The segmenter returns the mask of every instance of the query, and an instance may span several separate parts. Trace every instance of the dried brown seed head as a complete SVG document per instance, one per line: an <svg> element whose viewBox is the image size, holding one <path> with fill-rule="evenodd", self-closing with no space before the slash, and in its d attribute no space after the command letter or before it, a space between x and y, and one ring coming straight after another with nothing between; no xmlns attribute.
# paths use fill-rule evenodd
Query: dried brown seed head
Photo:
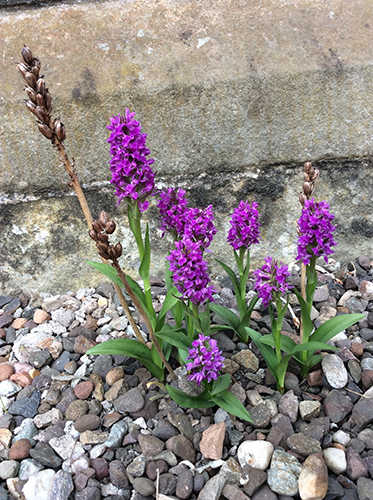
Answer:
<svg viewBox="0 0 373 500"><path fill-rule="evenodd" d="M51 95L47 90L44 95L46 111L47 110L49 113L52 109L52 105L51 107L52 100Z"/></svg>
<svg viewBox="0 0 373 500"><path fill-rule="evenodd" d="M25 45L24 44L22 51L22 56L26 64L31 65L33 61L33 56L31 50Z"/></svg>
<svg viewBox="0 0 373 500"><path fill-rule="evenodd" d="M56 120L54 124L54 129L57 137L60 142L63 142L66 138L66 132L64 124L59 120Z"/></svg>
<svg viewBox="0 0 373 500"><path fill-rule="evenodd" d="M299 196L299 198L298 198L301 205L304 206L305 202L307 198L306 197L303 193L300 193Z"/></svg>
<svg viewBox="0 0 373 500"><path fill-rule="evenodd" d="M94 229L90 229L92 230L89 230L89 235L93 240L97 242L98 240L97 234L95 230Z"/></svg>
<svg viewBox="0 0 373 500"><path fill-rule="evenodd" d="M109 236L107 234L100 232L102 233L97 233L97 237L100 242L107 243L109 242Z"/></svg>
<svg viewBox="0 0 373 500"><path fill-rule="evenodd" d="M36 116L43 122L47 124L49 123L49 119L47 114L44 108L39 106L38 105L34 111L33 111Z"/></svg>
<svg viewBox="0 0 373 500"><path fill-rule="evenodd" d="M28 96L31 100L31 101L36 102L36 100L37 94L35 90L28 86L24 88Z"/></svg>
<svg viewBox="0 0 373 500"><path fill-rule="evenodd" d="M24 76L24 77L26 81L29 86L35 89L37 80L34 74L28 71L27 71Z"/></svg>
<svg viewBox="0 0 373 500"><path fill-rule="evenodd" d="M26 107L33 113L35 113L36 107L36 105L30 101L25 101L26 103Z"/></svg>
<svg viewBox="0 0 373 500"><path fill-rule="evenodd" d="M116 253L117 259L122 255L122 249L123 251L121 243L117 243L115 246Z"/></svg>
<svg viewBox="0 0 373 500"><path fill-rule="evenodd" d="M114 221L110 221L106 224L105 229L108 234L112 234L115 230L116 229L116 225Z"/></svg>
<svg viewBox="0 0 373 500"><path fill-rule="evenodd" d="M310 174L310 178L313 183L316 180L319 175L319 170L315 169L316 170L312 170L312 172Z"/></svg>
<svg viewBox="0 0 373 500"><path fill-rule="evenodd" d="M43 96L44 94L46 89L45 88L45 82L43 78L42 77L38 79L36 83L36 90L42 94Z"/></svg>
<svg viewBox="0 0 373 500"><path fill-rule="evenodd" d="M100 222L96 220L93 220L92 223L92 228L96 233L100 233L103 229L103 228Z"/></svg>
<svg viewBox="0 0 373 500"><path fill-rule="evenodd" d="M32 71L38 80L39 76L41 67L41 64L39 60L35 58L33 60Z"/></svg>
<svg viewBox="0 0 373 500"><path fill-rule="evenodd" d="M105 227L106 225L109 221L109 216L107 212L103 211L102 211L99 216L99 222Z"/></svg>
<svg viewBox="0 0 373 500"><path fill-rule="evenodd" d="M108 253L111 259L116 259L117 257L117 255L115 247L112 245L110 245L108 249Z"/></svg>
<svg viewBox="0 0 373 500"><path fill-rule="evenodd" d="M303 185L303 191L304 195L308 198L310 197L313 191L313 187L309 182L305 182Z"/></svg>
<svg viewBox="0 0 373 500"><path fill-rule="evenodd" d="M45 108L45 102L44 98L40 92L39 91L36 95L36 102L38 106Z"/></svg>
<svg viewBox="0 0 373 500"><path fill-rule="evenodd" d="M26 74L29 70L28 67L24 64L23 63L19 63L17 67L18 67L18 69L22 75L24 78Z"/></svg>
<svg viewBox="0 0 373 500"><path fill-rule="evenodd" d="M53 137L53 133L48 126L44 123L38 123L38 127L40 132L48 139L52 139Z"/></svg>

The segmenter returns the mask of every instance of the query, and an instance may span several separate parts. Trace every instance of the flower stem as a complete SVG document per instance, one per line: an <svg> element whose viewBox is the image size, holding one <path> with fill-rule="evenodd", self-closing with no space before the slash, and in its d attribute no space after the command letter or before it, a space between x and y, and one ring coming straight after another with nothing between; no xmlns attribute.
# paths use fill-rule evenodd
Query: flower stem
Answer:
<svg viewBox="0 0 373 500"><path fill-rule="evenodd" d="M144 310L140 302L132 290L123 271L120 266L117 260L113 258L112 265L118 273L118 275L122 282L124 287L131 298L131 299L146 323L151 341L158 353L164 365L170 374L172 379L176 379L175 373L166 359L162 350L155 335L154 335L152 326L150 320L148 316Z"/></svg>
<svg viewBox="0 0 373 500"><path fill-rule="evenodd" d="M74 190L76 194L81 207L89 229L91 229L93 220L89 206L81 186L77 175L74 169L74 163L71 163L62 142L61 143L56 137L54 140L54 145L58 152L60 159L64 166L71 180L69 187ZM114 283L114 288L124 312L130 323L138 340L143 343L145 343L138 328L130 311L121 289L118 285ZM101 257L102 262L109 265L109 262Z"/></svg>

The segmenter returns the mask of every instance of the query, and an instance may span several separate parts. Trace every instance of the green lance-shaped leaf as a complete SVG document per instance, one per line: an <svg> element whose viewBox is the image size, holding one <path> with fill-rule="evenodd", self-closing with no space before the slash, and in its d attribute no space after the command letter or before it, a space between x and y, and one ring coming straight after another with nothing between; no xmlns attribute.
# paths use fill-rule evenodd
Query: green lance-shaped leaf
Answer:
<svg viewBox="0 0 373 500"><path fill-rule="evenodd" d="M231 377L229 374L225 374L221 376L220 376L215 380L214 380L212 384L211 395L213 396L217 395L221 392L226 390L229 386L231 382Z"/></svg>
<svg viewBox="0 0 373 500"><path fill-rule="evenodd" d="M247 421L252 422L252 419L247 411L242 404L233 394L226 390L221 392L212 398L212 401L224 410L233 415L243 420Z"/></svg>
<svg viewBox="0 0 373 500"><path fill-rule="evenodd" d="M112 339L97 345L88 350L85 354L92 355L108 354L115 355L125 355L137 359L143 363L155 377L161 380L164 378L163 369L155 364L152 359L152 354L146 345L132 339Z"/></svg>
<svg viewBox="0 0 373 500"><path fill-rule="evenodd" d="M240 320L237 315L225 307L217 304L211 303L210 305L210 309L215 313L229 325L234 330L238 333L239 328L240 324Z"/></svg>
<svg viewBox="0 0 373 500"><path fill-rule="evenodd" d="M101 262L97 262L88 260L86 260L87 263L112 281L116 284L121 287L123 287L123 284L117 274L117 271L109 264L105 264Z"/></svg>
<svg viewBox="0 0 373 500"><path fill-rule="evenodd" d="M216 406L214 402L209 400L209 394L206 389L201 395L197 396L191 396L167 384L166 386L167 391L171 397L175 402L181 406L188 408L204 408Z"/></svg>
<svg viewBox="0 0 373 500"><path fill-rule="evenodd" d="M188 349L192 348L192 339L183 333L176 329L173 329L170 325L165 325L161 331L157 332L156 336L181 350L188 352Z"/></svg>
<svg viewBox="0 0 373 500"><path fill-rule="evenodd" d="M348 314L334 317L328 320L319 327L310 337L312 341L321 341L326 342L330 340L339 333L344 330L348 328L357 322L365 318L364 314L354 313L356 314Z"/></svg>

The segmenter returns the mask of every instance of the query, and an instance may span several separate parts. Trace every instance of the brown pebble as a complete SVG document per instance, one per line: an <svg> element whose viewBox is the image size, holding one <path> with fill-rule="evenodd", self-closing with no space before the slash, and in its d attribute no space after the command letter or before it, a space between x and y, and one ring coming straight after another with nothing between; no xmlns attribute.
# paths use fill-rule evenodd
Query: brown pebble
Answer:
<svg viewBox="0 0 373 500"><path fill-rule="evenodd" d="M12 374L13 376L14 370L13 366L6 364L0 364L0 381L3 381L9 379Z"/></svg>
<svg viewBox="0 0 373 500"><path fill-rule="evenodd" d="M96 345L96 342L81 335L80 335L75 339L74 346L74 352L80 354L85 354L88 350Z"/></svg>
<svg viewBox="0 0 373 500"><path fill-rule="evenodd" d="M113 368L107 373L106 378L106 382L107 382L109 386L111 386L116 382L119 380L124 378L124 372L123 368L119 367L114 367L116 368Z"/></svg>
<svg viewBox="0 0 373 500"><path fill-rule="evenodd" d="M9 459L12 460L22 460L29 457L29 452L32 447L32 446L29 440L24 438L17 441L12 445L9 451Z"/></svg>
<svg viewBox="0 0 373 500"><path fill-rule="evenodd" d="M115 412L108 414L103 417L103 424L102 422L103 427L109 428L115 423L119 421L122 417L122 415L118 412Z"/></svg>
<svg viewBox="0 0 373 500"><path fill-rule="evenodd" d="M32 384L32 380L33 380L29 374L30 373L24 372L20 372L22 373L16 373L12 375L11 374L10 380L18 384L22 387L25 387Z"/></svg>
<svg viewBox="0 0 373 500"><path fill-rule="evenodd" d="M51 319L51 317L48 313L41 309L37 309L34 313L33 320L36 324L41 324Z"/></svg>
<svg viewBox="0 0 373 500"><path fill-rule="evenodd" d="M322 385L322 370L320 369L309 373L307 376L307 382L310 387L317 387Z"/></svg>
<svg viewBox="0 0 373 500"><path fill-rule="evenodd" d="M84 382L78 383L74 389L75 396L79 399L84 400L88 398L92 392L93 388L94 387L92 382L90 381L86 381Z"/></svg>
<svg viewBox="0 0 373 500"><path fill-rule="evenodd" d="M0 339L5 340L6 336L6 333L5 329L1 328L0 329Z"/></svg>
<svg viewBox="0 0 373 500"><path fill-rule="evenodd" d="M18 330L24 327L24 326L27 321L27 319L25 318L17 318L12 322L11 327L12 327L16 330Z"/></svg>
<svg viewBox="0 0 373 500"><path fill-rule="evenodd" d="M353 342L351 345L350 350L356 357L361 357L363 353L364 349L363 345L361 343L357 342Z"/></svg>

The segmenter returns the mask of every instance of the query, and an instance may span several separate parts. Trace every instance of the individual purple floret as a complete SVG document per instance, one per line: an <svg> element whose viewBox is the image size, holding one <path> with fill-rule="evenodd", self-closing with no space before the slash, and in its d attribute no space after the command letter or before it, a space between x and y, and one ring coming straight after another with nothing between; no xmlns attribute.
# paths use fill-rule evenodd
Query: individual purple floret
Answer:
<svg viewBox="0 0 373 500"><path fill-rule="evenodd" d="M288 270L288 266L275 260L268 256L265 260L266 264L261 268L254 271L255 279L254 289L257 291L258 297L262 299L262 304L266 308L271 300L276 300L280 294L289 292L293 287L286 282L287 278L291 275Z"/></svg>
<svg viewBox="0 0 373 500"><path fill-rule="evenodd" d="M207 336L206 337L201 333L198 339L192 343L193 348L189 349L189 354L187 359L194 360L186 365L186 368L192 372L188 377L188 380L195 381L199 386L203 380L207 380L208 383L218 378L219 372L224 366L223 362L224 358L219 350L217 346L217 341Z"/></svg>
<svg viewBox="0 0 373 500"><path fill-rule="evenodd" d="M170 263L169 268L173 275L173 281L178 291L182 294L183 298L188 298L193 304L200 304L207 300L213 300L212 295L215 291L212 286L208 286L210 280L207 268L207 262L203 260L203 254L199 244L192 241L187 237L175 242L175 249L171 251L167 259Z"/></svg>
<svg viewBox="0 0 373 500"><path fill-rule="evenodd" d="M169 188L159 193L160 199L157 206L159 210L161 221L160 229L163 231L162 238L166 232L170 232L175 239L181 234L183 233L184 225L184 220L183 218L188 202L185 198L185 191L179 188Z"/></svg>
<svg viewBox="0 0 373 500"><path fill-rule="evenodd" d="M314 256L320 257L324 257L325 262L328 262L328 256L335 252L330 247L337 245L333 238L333 231L337 228L330 223L334 219L334 215L329 213L329 204L325 201L316 202L313 198L309 200L305 200L301 216L298 222L298 230L299 234L296 260L301 260L306 265L310 263L310 259Z"/></svg>
<svg viewBox="0 0 373 500"><path fill-rule="evenodd" d="M184 224L183 237L187 237L192 241L197 242L203 250L207 249L214 237L217 231L213 223L214 218L213 213L213 206L209 204L205 209L197 208L189 208L185 210L183 218Z"/></svg>
<svg viewBox="0 0 373 500"><path fill-rule="evenodd" d="M117 189L115 194L118 196L118 204L125 198L132 200L138 200L141 213L148 208L149 204L147 197L153 194L155 186L154 183L155 174L150 166L154 163L153 159L145 158L150 154L150 150L146 146L146 139L147 135L141 132L141 127L138 121L133 119L135 113L130 113L127 108L124 118L119 115L111 118L111 123L107 128L112 131L108 141L110 144L110 153L113 157L110 161L110 169L112 173L112 178L110 182L115 185Z"/></svg>
<svg viewBox="0 0 373 500"><path fill-rule="evenodd" d="M242 247L249 248L252 244L259 243L259 228L260 224L258 220L259 216L257 209L259 205L255 202L251 203L241 201L233 213L230 221L231 227L229 231L227 240L232 247L236 250Z"/></svg>

